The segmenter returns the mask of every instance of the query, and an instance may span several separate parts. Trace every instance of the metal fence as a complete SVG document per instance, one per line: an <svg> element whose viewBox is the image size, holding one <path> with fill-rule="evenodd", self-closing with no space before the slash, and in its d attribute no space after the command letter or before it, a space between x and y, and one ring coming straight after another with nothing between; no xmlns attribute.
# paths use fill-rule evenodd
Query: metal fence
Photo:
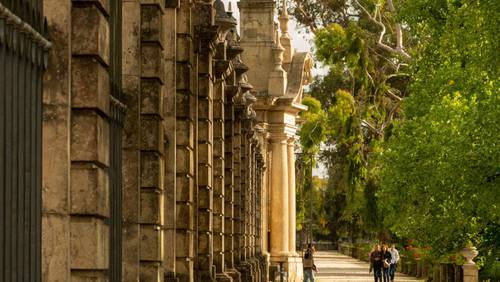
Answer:
<svg viewBox="0 0 500 282"><path fill-rule="evenodd" d="M45 38L46 24L43 15L41 0L0 0L0 281L40 281L41 244L41 143L42 113L42 74L46 64L46 53L51 43Z"/></svg>
<svg viewBox="0 0 500 282"><path fill-rule="evenodd" d="M123 120L125 112L125 107L120 100L122 97L122 62L121 51L122 46L121 42L122 20L121 12L122 4L122 0L112 0L110 3L110 46L111 54L110 59L109 74L111 86L111 100L109 121L110 123L110 165L109 169L110 189L110 254L109 277L109 281L122 281L122 138Z"/></svg>

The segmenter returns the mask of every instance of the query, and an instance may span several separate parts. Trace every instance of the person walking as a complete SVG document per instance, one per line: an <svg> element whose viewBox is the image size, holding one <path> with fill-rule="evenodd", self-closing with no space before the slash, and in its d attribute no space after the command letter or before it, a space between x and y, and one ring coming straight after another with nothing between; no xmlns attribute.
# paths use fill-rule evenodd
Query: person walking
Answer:
<svg viewBox="0 0 500 282"><path fill-rule="evenodd" d="M391 254L388 249L388 247L387 245L383 245L382 250L383 268L383 281L385 282L389 282L389 273L390 265L392 258Z"/></svg>
<svg viewBox="0 0 500 282"><path fill-rule="evenodd" d="M382 252L380 245L377 244L375 247L375 250L371 252L370 257L371 268L373 269L374 276L375 282L382 282L383 255Z"/></svg>
<svg viewBox="0 0 500 282"><path fill-rule="evenodd" d="M304 277L304 282L314 282L315 280L314 273L317 269L314 263L314 253L315 251L311 243L309 243L307 248L304 253L303 259Z"/></svg>
<svg viewBox="0 0 500 282"><path fill-rule="evenodd" d="M396 248L395 244L392 244L390 250L389 248L390 255L391 253L391 258L389 271L390 281L394 281L395 274L397 267L397 263L399 262L400 258L400 256L398 251Z"/></svg>

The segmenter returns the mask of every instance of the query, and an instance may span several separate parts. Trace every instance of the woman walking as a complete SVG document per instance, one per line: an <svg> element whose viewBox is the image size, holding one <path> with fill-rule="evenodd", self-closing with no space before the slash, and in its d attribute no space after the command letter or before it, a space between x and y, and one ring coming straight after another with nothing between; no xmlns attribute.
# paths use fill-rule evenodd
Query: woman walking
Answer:
<svg viewBox="0 0 500 282"><path fill-rule="evenodd" d="M380 245L376 244L374 252L371 252L370 259L371 265L373 269L375 282L382 282L383 255L381 249Z"/></svg>
<svg viewBox="0 0 500 282"><path fill-rule="evenodd" d="M384 282L388 282L390 281L390 277L389 272L392 258L391 254L388 249L388 247L387 245L383 245L382 249L383 271L383 280Z"/></svg>

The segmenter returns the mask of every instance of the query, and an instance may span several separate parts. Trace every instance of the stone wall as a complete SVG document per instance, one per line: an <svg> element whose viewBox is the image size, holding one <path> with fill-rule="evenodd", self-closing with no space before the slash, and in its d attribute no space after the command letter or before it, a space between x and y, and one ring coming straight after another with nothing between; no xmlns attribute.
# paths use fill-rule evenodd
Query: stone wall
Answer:
<svg viewBox="0 0 500 282"><path fill-rule="evenodd" d="M273 1L259 8L243 3L242 19L251 8L253 18L267 15L263 37L258 34L249 41L255 23L242 23L243 37L241 41L236 31L236 21L220 1L161 0L43 0L48 22L50 39L53 43L44 82L43 163L43 281L207 281L269 281L270 254L274 265L284 261L291 281L301 280L301 268L295 252L295 193L294 168L295 117L303 108L300 104L304 67L290 52L290 46L281 47L272 11ZM120 107L125 113L120 137L115 136L110 128L110 107ZM121 236L111 221L113 206L121 211ZM111 194L110 184L114 180L109 176L121 176L121 195ZM112 275L115 266L109 259L121 255L121 278ZM122 16L114 30L111 24L117 15L110 12L111 7L120 7ZM110 167L110 159L117 155L116 149L121 151L121 165ZM299 92L287 91L288 78L299 80L289 85L299 85ZM121 34L121 45L111 41L112 32ZM289 61L283 61L283 51L289 52ZM120 58L119 69L111 58Z"/></svg>

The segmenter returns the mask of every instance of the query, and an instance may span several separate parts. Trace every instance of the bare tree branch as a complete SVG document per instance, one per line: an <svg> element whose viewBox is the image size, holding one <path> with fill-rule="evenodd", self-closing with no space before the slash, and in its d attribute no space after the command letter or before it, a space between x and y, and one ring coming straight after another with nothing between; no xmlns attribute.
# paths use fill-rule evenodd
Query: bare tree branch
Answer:
<svg viewBox="0 0 500 282"><path fill-rule="evenodd" d="M374 12L373 17L366 8L360 4L358 0L355 0L356 5L360 7L362 11L366 14L369 19L376 24L382 28L377 44L380 48L385 50L389 52L397 54L401 56L406 60L410 60L411 56L404 51L403 44L402 30L400 24L396 24L396 28L397 46L396 48L391 47L383 42L384 37L386 32L386 26L383 24L379 7L377 5ZM394 12L394 8L391 0L388 0L389 10L392 6L391 12Z"/></svg>

